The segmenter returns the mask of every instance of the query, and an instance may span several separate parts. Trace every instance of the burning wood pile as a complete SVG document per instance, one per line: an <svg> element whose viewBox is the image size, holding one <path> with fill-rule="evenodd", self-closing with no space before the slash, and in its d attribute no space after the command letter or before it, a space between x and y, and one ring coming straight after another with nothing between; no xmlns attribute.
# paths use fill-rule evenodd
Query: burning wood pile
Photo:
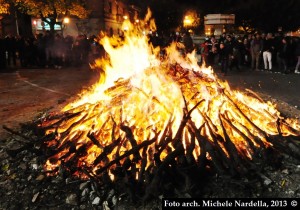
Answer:
<svg viewBox="0 0 300 210"><path fill-rule="evenodd" d="M164 58L159 57L158 50L149 45L147 37L128 30L124 41L106 37L101 41L109 56L107 60L97 60L92 67L101 70L101 78L98 84L81 94L77 100L69 104L59 113L51 113L40 119L38 127L44 152L48 158L45 167L47 175L54 175L61 172L93 181L99 189L113 188L120 193L127 193L133 199L139 198L145 201L160 194L171 196L178 192L191 192L203 179L206 175L217 174L227 174L233 176L241 176L249 174L255 174L260 162L268 159L275 153L285 153L300 159L300 150L297 142L300 136L300 124L296 120L283 118L272 103L263 101L256 93L250 91L246 94L230 89L227 83L220 80L211 69L198 66L193 54L181 55L176 44L169 47Z"/></svg>

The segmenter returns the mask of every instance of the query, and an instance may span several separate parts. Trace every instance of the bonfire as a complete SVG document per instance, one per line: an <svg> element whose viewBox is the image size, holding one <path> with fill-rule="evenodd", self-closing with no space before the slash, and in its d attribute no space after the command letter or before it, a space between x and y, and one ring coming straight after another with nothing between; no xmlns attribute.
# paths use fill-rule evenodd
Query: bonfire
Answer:
<svg viewBox="0 0 300 210"><path fill-rule="evenodd" d="M211 67L198 66L194 53L183 55L179 43L174 43L165 49L165 55L161 57L159 48L154 48L146 35L150 30L155 30L153 20L147 17L143 25L136 26L127 22L124 39L104 37L100 41L108 55L104 58L98 59L91 65L92 69L99 70L100 76L99 82L83 92L73 101L67 105L58 113L51 113L41 119L39 128L45 132L44 143L45 153L48 157L44 168L49 175L56 175L62 168L69 174L97 182L99 186L122 183L130 187L132 194L148 197L158 191L162 191L166 188L166 182L171 183L174 188L179 188L179 182L189 183L201 178L203 173L226 174L237 176L245 175L257 167L255 163L266 158L269 150L288 153L299 158L299 149L294 146L300 135L300 125L297 120L283 118L273 103L264 101L253 91L243 92L232 90L226 81L221 81Z"/></svg>

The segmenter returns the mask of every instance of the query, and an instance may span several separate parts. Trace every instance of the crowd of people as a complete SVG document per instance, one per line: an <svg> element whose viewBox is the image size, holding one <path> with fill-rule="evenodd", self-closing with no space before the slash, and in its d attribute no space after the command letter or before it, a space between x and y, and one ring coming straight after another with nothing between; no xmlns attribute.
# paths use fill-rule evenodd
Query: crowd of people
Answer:
<svg viewBox="0 0 300 210"><path fill-rule="evenodd" d="M184 53L190 53L194 51L200 65L213 66L220 66L222 73L227 74L228 71L235 70L239 71L244 67L250 68L257 71L263 70L264 71L284 73L300 73L300 41L299 37L293 37L283 36L278 34L274 35L270 33L259 33L244 35L223 34L218 38L214 36L206 37L203 42L195 44L189 32L185 32L184 34L172 33L168 36L164 35L152 34L149 36L149 40L155 47L160 46L162 50L172 42L182 43L185 48ZM104 56L105 52L96 36L87 37L86 35L78 35L77 37L67 36L65 37L58 33L53 35L48 31L29 38L18 36L16 37L8 35L4 38L0 40L0 69L15 67L22 68L49 68L76 67L93 62L98 57Z"/></svg>
<svg viewBox="0 0 300 210"><path fill-rule="evenodd" d="M58 33L54 35L48 31L44 33L40 33L35 36L30 37L14 36L8 35L1 39L0 37L0 69L11 68L59 68L72 66L74 67L78 67L82 65L90 63L93 58L103 56L103 47L100 45L96 36L87 37L86 35L79 35L75 38L71 36L65 36L65 37Z"/></svg>
<svg viewBox="0 0 300 210"><path fill-rule="evenodd" d="M264 71L282 73L286 74L293 73L300 74L300 41L299 37L291 37L279 35L280 34L274 36L272 33L258 33L241 36L239 35L227 34L223 33L217 40L215 36L208 37L201 43L197 45L194 45L198 59L200 65L204 64L208 66L212 66L217 65L221 66L222 73L226 74L230 71L235 69L240 72L241 67L247 67L257 71Z"/></svg>

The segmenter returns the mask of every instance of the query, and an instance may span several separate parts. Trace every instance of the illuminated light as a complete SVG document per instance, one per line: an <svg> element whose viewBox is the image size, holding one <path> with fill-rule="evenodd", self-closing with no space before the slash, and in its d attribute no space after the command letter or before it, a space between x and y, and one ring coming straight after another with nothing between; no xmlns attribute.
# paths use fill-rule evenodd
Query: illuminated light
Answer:
<svg viewBox="0 0 300 210"><path fill-rule="evenodd" d="M128 16L124 15L123 17L126 21L128 18Z"/></svg>
<svg viewBox="0 0 300 210"><path fill-rule="evenodd" d="M37 25L37 21L35 19L33 22L33 25L37 26L35 25Z"/></svg>
<svg viewBox="0 0 300 210"><path fill-rule="evenodd" d="M135 22L138 23L139 23L139 19L136 19Z"/></svg>
<svg viewBox="0 0 300 210"><path fill-rule="evenodd" d="M191 17L187 15L187 17L186 15L183 21L184 27L188 27L192 25L194 21Z"/></svg>
<svg viewBox="0 0 300 210"><path fill-rule="evenodd" d="M66 16L63 20L63 23L68 24L70 21L71 20L67 17Z"/></svg>

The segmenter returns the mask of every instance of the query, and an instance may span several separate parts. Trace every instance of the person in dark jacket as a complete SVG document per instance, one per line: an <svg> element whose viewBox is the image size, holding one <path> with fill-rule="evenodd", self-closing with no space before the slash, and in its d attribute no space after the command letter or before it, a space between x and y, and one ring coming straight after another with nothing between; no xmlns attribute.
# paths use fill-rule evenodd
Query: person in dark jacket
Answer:
<svg viewBox="0 0 300 210"><path fill-rule="evenodd" d="M229 58L231 55L230 48L227 44L226 46L222 41L219 45L220 49L219 47L219 60L221 63L221 71L223 75L227 75L229 64Z"/></svg>
<svg viewBox="0 0 300 210"><path fill-rule="evenodd" d="M191 36L189 32L187 31L186 31L183 37L183 43L185 47L186 54L189 53L191 53L194 49L194 44Z"/></svg>
<svg viewBox="0 0 300 210"><path fill-rule="evenodd" d="M281 70L281 73L287 73L287 61L288 57L289 49L288 50L289 46L288 43L285 37L284 36L281 40L281 44L279 45L278 54L279 62L279 66Z"/></svg>
<svg viewBox="0 0 300 210"><path fill-rule="evenodd" d="M300 74L299 68L300 66L300 39L298 39L300 38L296 39L296 45L295 54L297 58L297 63L295 68L295 72L296 74Z"/></svg>
<svg viewBox="0 0 300 210"><path fill-rule="evenodd" d="M258 71L260 68L261 54L263 46L263 41L260 34L257 33L253 38L251 41L250 45L251 61L251 66L252 70L254 70Z"/></svg>
<svg viewBox="0 0 300 210"><path fill-rule="evenodd" d="M4 40L0 38L0 69L5 69L6 67L6 57L5 46L5 42Z"/></svg>
<svg viewBox="0 0 300 210"><path fill-rule="evenodd" d="M6 44L5 48L7 55L7 66L11 67L15 67L16 65L16 40L14 36L8 35L7 35L4 40L5 40L5 46Z"/></svg>

